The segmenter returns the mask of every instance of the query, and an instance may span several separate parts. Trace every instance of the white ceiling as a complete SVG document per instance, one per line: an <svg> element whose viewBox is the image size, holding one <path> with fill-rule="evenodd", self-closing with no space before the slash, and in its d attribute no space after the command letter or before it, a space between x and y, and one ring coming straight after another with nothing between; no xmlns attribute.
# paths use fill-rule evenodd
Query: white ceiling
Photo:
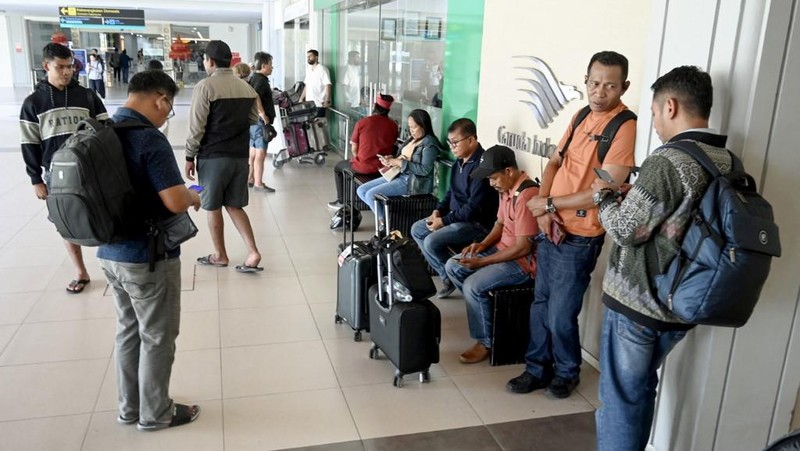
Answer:
<svg viewBox="0 0 800 451"><path fill-rule="evenodd" d="M63 0L3 0L0 4L0 13L29 16L41 18L46 17L58 18L58 6L99 7L129 9L144 9L146 21L204 23L255 23L261 20L263 0L144 0L134 1L94 0L79 0L75 1Z"/></svg>

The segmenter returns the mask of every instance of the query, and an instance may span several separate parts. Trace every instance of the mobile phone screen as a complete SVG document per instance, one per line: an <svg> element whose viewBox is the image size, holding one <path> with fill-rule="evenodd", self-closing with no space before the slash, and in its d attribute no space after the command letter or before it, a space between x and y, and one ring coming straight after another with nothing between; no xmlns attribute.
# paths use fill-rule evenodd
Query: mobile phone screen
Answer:
<svg viewBox="0 0 800 451"><path fill-rule="evenodd" d="M204 187L199 185L192 185L187 188L193 190L199 193L203 191L204 189Z"/></svg>
<svg viewBox="0 0 800 451"><path fill-rule="evenodd" d="M594 168L594 171L598 178L608 183L614 183L613 179L608 172L602 169L596 168Z"/></svg>

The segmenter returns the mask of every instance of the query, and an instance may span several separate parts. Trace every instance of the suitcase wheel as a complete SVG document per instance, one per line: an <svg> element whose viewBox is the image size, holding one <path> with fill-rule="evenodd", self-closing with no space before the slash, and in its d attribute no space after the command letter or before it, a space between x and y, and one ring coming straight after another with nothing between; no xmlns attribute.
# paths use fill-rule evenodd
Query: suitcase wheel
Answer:
<svg viewBox="0 0 800 451"><path fill-rule="evenodd" d="M429 371L424 371L420 373L419 378L421 383L429 383L430 381L430 375Z"/></svg>
<svg viewBox="0 0 800 451"><path fill-rule="evenodd" d="M361 331L356 331L354 334L354 341L356 342L360 342L362 339L362 335Z"/></svg>
<svg viewBox="0 0 800 451"><path fill-rule="evenodd" d="M343 320L337 313L335 316L335 323L337 324L341 324Z"/></svg>
<svg viewBox="0 0 800 451"><path fill-rule="evenodd" d="M325 159L325 154L321 153L318 153L314 158L314 163L320 166L324 165L326 158Z"/></svg>
<svg viewBox="0 0 800 451"><path fill-rule="evenodd" d="M393 386L394 386L398 388L402 388L404 383L402 375L397 375L394 377Z"/></svg>
<svg viewBox="0 0 800 451"><path fill-rule="evenodd" d="M373 344L369 351L369 358L372 359L378 359L379 357L379 350L377 346Z"/></svg>

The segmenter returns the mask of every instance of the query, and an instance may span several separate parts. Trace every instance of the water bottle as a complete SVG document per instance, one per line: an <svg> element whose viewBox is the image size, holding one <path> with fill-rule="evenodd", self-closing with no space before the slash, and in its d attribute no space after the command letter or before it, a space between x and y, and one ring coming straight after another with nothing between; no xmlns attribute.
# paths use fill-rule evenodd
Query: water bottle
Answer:
<svg viewBox="0 0 800 451"><path fill-rule="evenodd" d="M393 280L392 289L393 287L394 300L398 302L412 302L413 298L408 289L396 280ZM384 275L383 280L383 285L388 287L388 277Z"/></svg>

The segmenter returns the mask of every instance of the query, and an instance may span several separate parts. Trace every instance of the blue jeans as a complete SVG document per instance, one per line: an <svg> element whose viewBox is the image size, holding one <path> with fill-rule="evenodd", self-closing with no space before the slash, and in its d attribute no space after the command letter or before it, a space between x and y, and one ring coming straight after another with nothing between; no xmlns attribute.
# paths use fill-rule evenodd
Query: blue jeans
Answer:
<svg viewBox="0 0 800 451"><path fill-rule="evenodd" d="M379 193L387 197L404 195L408 193L408 182L409 176L405 174L399 174L389 183L382 177L372 180L363 184L357 188L357 194L359 198L369 206L369 208L374 210L375 198ZM384 212L382 208L378 211L374 211L377 223L384 221Z"/></svg>
<svg viewBox="0 0 800 451"><path fill-rule="evenodd" d="M569 235L558 247L541 235L537 239L538 243L535 297L530 312L530 331L531 339L526 355L526 370L537 378L548 379L554 375L569 380L578 378L582 358L577 317L582 307L584 293L588 285L604 240L604 235L592 238Z"/></svg>
<svg viewBox="0 0 800 451"><path fill-rule="evenodd" d="M491 301L488 292L495 288L522 284L531 279L530 275L526 272L514 261L510 261L488 265L476 270L469 269L461 265L458 260L451 258L445 263L445 269L447 276L462 293L466 302L468 324L471 337L482 344L487 348L491 348L493 316ZM479 256L487 256L497 252L497 247L492 248L479 254Z"/></svg>
<svg viewBox="0 0 800 451"><path fill-rule="evenodd" d="M426 219L421 219L413 224L410 232L428 262L443 280L447 280L447 275L445 271L445 264L451 255L450 248L458 252L468 245L481 240L489 233L482 225L472 222L458 222L449 224L433 232L427 228Z"/></svg>
<svg viewBox="0 0 800 451"><path fill-rule="evenodd" d="M657 371L667 355L680 340L686 335L686 331L676 331L660 332L640 325L621 314L606 308L602 331L600 358L601 367L599 389L599 396L602 406L596 413L598 451L640 451L644 449L649 439L654 412L656 392L658 381Z"/></svg>

